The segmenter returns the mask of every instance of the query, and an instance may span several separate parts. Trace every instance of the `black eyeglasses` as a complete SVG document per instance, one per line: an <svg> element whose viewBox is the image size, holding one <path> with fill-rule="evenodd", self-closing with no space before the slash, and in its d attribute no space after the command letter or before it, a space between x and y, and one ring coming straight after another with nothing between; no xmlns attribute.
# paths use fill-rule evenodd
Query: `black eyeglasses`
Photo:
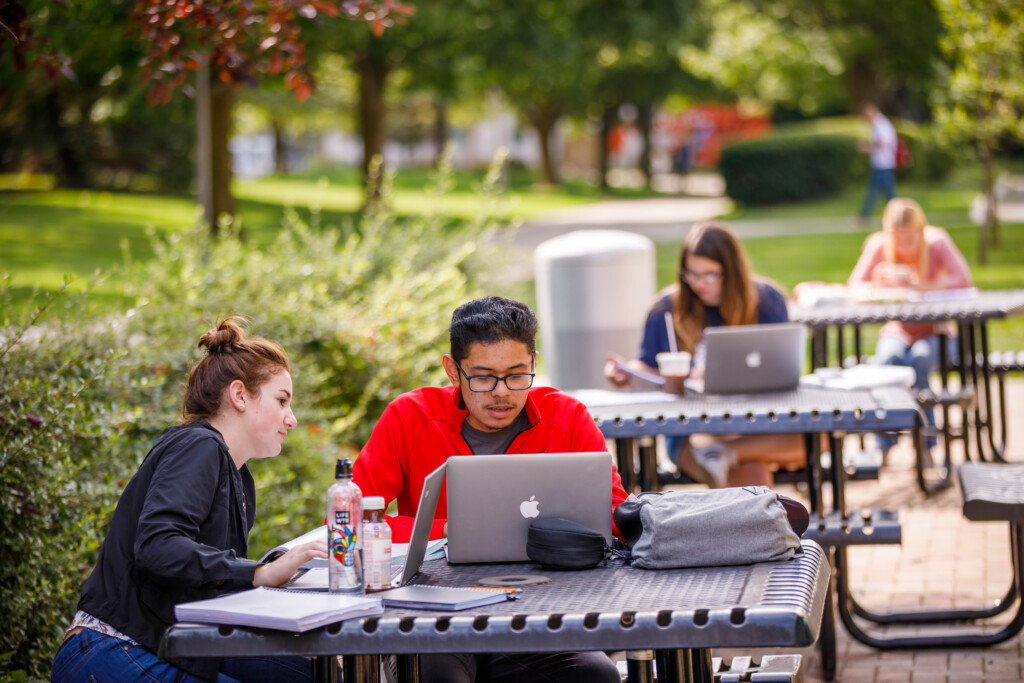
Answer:
<svg viewBox="0 0 1024 683"><path fill-rule="evenodd" d="M458 361L453 359L458 369L467 380L470 391L478 393L491 392L496 388L499 381L503 381L508 389L514 391L520 391L528 389L532 386L535 376L535 372L525 373L516 373L503 376L484 375L476 376L469 376L462 368Z"/></svg>

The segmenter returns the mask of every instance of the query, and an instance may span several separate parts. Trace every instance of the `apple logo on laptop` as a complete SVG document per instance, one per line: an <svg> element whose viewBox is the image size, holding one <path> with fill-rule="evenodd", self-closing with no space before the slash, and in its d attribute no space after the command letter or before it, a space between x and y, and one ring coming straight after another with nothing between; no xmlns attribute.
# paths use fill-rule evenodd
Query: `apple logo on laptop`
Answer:
<svg viewBox="0 0 1024 683"><path fill-rule="evenodd" d="M761 366L762 362L762 357L759 351L756 350L749 353L745 358L745 362L748 368L757 368Z"/></svg>
<svg viewBox="0 0 1024 683"><path fill-rule="evenodd" d="M539 516L539 501L534 500L535 496L531 496L529 500L523 501L520 505L520 512L524 518L534 518Z"/></svg>

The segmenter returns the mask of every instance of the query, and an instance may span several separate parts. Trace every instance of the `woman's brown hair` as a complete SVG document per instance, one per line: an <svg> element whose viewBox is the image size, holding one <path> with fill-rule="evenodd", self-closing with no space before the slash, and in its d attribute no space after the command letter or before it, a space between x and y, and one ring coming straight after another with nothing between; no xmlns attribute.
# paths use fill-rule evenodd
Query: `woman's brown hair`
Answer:
<svg viewBox="0 0 1024 683"><path fill-rule="evenodd" d="M208 331L201 338L197 347L207 349L207 355L190 370L181 409L183 423L188 423L211 419L220 409L225 389L235 380L240 380L251 395L258 395L261 387L275 374L290 370L290 365L286 354L280 346L263 338L256 337L248 338L244 326L247 322L243 316L230 316L221 321L217 327Z"/></svg>
<svg viewBox="0 0 1024 683"><path fill-rule="evenodd" d="M708 318L705 305L685 280L686 264L688 256L699 256L719 263L722 267L722 292L719 309L725 324L730 326L756 323L759 297L746 253L739 241L724 224L714 221L698 223L691 229L684 240L680 255L677 289L672 298L673 317L674 325L682 343L682 349L692 352L707 325Z"/></svg>

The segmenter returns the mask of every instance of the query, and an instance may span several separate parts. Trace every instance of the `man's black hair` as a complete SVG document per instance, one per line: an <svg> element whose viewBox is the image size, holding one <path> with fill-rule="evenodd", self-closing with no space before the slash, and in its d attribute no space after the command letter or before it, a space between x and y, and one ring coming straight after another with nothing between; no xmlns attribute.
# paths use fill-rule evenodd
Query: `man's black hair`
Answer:
<svg viewBox="0 0 1024 683"><path fill-rule="evenodd" d="M538 326L537 319L533 312L526 304L502 297L489 296L468 302L458 307L453 314L450 327L450 353L455 360L461 361L468 357L470 343L490 344L506 340L514 340L526 344L531 355L535 352L535 342Z"/></svg>

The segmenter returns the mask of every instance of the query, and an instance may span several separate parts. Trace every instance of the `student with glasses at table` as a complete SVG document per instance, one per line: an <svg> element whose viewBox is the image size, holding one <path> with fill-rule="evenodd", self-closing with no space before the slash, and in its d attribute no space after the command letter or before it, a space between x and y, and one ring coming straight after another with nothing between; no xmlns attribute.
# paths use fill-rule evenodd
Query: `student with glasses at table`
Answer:
<svg viewBox="0 0 1024 683"><path fill-rule="evenodd" d="M397 515L387 517L395 542L408 542L425 477L454 455L522 453L607 451L605 440L583 403L551 387L533 387L536 368L535 340L538 324L532 309L520 302L498 297L487 297L466 303L455 310L450 324L450 351L441 362L451 386L421 388L397 397L388 405L355 462L352 477L364 494L397 501ZM443 681L455 683L492 682L526 683L550 681L616 683L621 679L613 662L602 652L457 655L420 654L421 680L427 683ZM447 500L443 492L438 502L430 538L446 536ZM613 466L611 483L613 508L628 497Z"/></svg>
<svg viewBox="0 0 1024 683"><path fill-rule="evenodd" d="M631 383L631 375L621 369L620 365L658 375L656 354L677 349L692 353L694 363L689 376L700 380L703 375L703 334L706 327L787 322L788 318L785 297L776 287L753 273L741 243L723 223L712 221L695 224L685 237L681 251L677 281L661 293L648 315L638 358L625 362L615 354L610 355L603 372L612 384L623 388ZM806 463L803 443L800 435L754 435L732 436L694 435L688 439L669 437L666 444L670 456L684 473L713 487L759 485L771 485L773 471L779 467L798 468ZM674 345L668 334L674 335Z"/></svg>

